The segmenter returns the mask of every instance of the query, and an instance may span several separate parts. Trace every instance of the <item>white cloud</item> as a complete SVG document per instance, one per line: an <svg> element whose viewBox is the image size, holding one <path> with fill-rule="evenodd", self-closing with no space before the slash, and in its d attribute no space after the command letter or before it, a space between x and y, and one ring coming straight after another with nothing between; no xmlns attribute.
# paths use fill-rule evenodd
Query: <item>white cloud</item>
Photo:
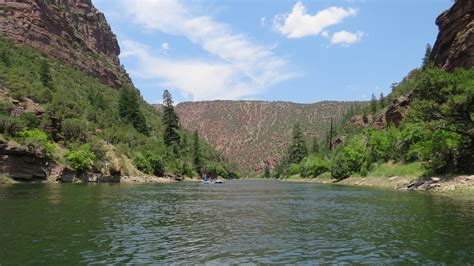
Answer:
<svg viewBox="0 0 474 266"><path fill-rule="evenodd" d="M355 43L359 42L364 35L364 33L360 31L358 31L355 33L353 33L345 31L341 31L334 33L331 39L331 44L340 44L344 46L349 46Z"/></svg>
<svg viewBox="0 0 474 266"><path fill-rule="evenodd" d="M274 54L271 48L257 44L244 34L233 32L229 25L219 22L208 16L196 14L188 7L175 0L123 0L123 3L135 22L152 31L160 31L168 34L185 37L194 44L199 46L210 55L210 59L185 59L175 60L165 59L153 54L150 48L133 41L123 41L123 57L135 57L140 62L133 71L143 78L160 80L160 85L169 88L176 88L185 96L194 100L223 99L237 99L254 95L278 83L295 76L296 74L287 70L288 62Z"/></svg>
<svg viewBox="0 0 474 266"><path fill-rule="evenodd" d="M166 54L168 54L166 53L170 50L170 46L169 43L165 42L163 43L162 43L161 47L161 51Z"/></svg>
<svg viewBox="0 0 474 266"><path fill-rule="evenodd" d="M260 26L263 27L266 25L266 17L261 17L260 22Z"/></svg>
<svg viewBox="0 0 474 266"><path fill-rule="evenodd" d="M273 29L289 38L302 38L302 37L318 35L325 30L329 26L341 23L346 18L352 16L356 16L358 12L357 9L352 8L330 7L318 12L314 15L310 15L308 14L305 6L301 2L297 2L294 6L292 12L288 14L282 14L275 16L273 23Z"/></svg>
<svg viewBox="0 0 474 266"><path fill-rule="evenodd" d="M322 37L327 38L329 37L329 32L327 31L323 31L321 34Z"/></svg>

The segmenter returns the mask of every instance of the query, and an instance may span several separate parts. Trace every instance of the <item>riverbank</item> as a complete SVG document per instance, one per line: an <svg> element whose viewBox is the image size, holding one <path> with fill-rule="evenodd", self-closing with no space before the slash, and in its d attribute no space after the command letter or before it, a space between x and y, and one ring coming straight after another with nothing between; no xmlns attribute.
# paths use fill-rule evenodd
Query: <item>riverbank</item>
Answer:
<svg viewBox="0 0 474 266"><path fill-rule="evenodd" d="M383 177L372 177L374 176L364 177L354 176L338 181L328 177L304 178L293 176L283 181L296 182L302 182L328 184L332 184L358 186L385 188L400 190L429 191L446 193L465 194L474 195L474 175L469 176L436 177L421 179L418 177L403 176Z"/></svg>
<svg viewBox="0 0 474 266"><path fill-rule="evenodd" d="M113 180L107 181L92 181L86 182L76 178L70 181L72 182L61 182L57 180L46 179L36 180L16 180L10 177L6 176L0 176L0 184L6 184L29 183L124 183L128 184L135 183L172 183L180 181L175 178L171 177L164 177L150 176L147 175L143 176L121 176L117 178L113 178Z"/></svg>

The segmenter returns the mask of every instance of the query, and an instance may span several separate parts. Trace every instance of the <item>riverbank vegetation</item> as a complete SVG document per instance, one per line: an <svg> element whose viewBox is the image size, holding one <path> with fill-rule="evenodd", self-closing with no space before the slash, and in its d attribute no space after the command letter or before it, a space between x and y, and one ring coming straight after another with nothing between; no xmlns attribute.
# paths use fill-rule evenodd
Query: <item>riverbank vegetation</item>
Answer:
<svg viewBox="0 0 474 266"><path fill-rule="evenodd" d="M23 145L39 156L77 171L88 171L97 172L120 169L124 175L131 174L131 166L149 175L174 175L197 176L216 169L222 177L237 177L235 168L218 152L199 138L197 132L193 134L180 127L178 117L174 111L172 97L169 92L165 91L163 100L164 108L160 113L144 101L139 92L131 83L125 82L122 88L117 90L102 84L95 78L87 75L73 67L51 58L45 57L32 48L15 44L0 37L0 133L4 139Z"/></svg>
<svg viewBox="0 0 474 266"><path fill-rule="evenodd" d="M326 140L315 144L318 140L313 141L311 152L301 157L301 149L297 150L292 148L299 143L304 143L305 139L295 126L292 142L285 157L270 176L278 178L286 178L296 175L305 178L314 178L328 171L334 179L341 180L351 176L418 176L464 174L474 174L474 67L468 70L458 69L450 73L434 67L428 61L424 61L423 67L413 71L404 81L397 85L389 96L383 97L378 101L373 98L370 106L355 114L364 116L369 114L375 117L379 112L386 112L387 101L405 95L412 97L410 105L399 111L407 116L398 124L386 123L383 127L371 125L366 127L358 127L345 120L338 129L333 129L332 121ZM332 140L337 137L341 140L337 143Z"/></svg>

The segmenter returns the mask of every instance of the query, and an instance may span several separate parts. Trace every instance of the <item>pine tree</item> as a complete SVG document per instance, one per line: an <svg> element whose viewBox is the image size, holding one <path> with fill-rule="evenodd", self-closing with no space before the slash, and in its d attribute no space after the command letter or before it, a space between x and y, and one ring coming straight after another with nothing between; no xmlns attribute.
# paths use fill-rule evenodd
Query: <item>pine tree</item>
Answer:
<svg viewBox="0 0 474 266"><path fill-rule="evenodd" d="M316 136L314 136L312 142L311 153L314 154L318 154L320 149L318 140Z"/></svg>
<svg viewBox="0 0 474 266"><path fill-rule="evenodd" d="M51 75L49 63L45 60L43 60L41 61L40 70L40 79L44 86L49 89L53 89L52 80L52 75Z"/></svg>
<svg viewBox="0 0 474 266"><path fill-rule="evenodd" d="M295 123L297 124L294 124L293 132L292 141L289 147L288 155L288 159L290 163L296 163L296 164L300 163L302 159L308 155L307 147L306 144L301 127L300 127L299 123Z"/></svg>
<svg viewBox="0 0 474 266"><path fill-rule="evenodd" d="M377 111L377 102L376 98L374 94L372 94L370 104L370 109L372 114L375 114Z"/></svg>
<svg viewBox="0 0 474 266"><path fill-rule="evenodd" d="M427 44L426 47L425 54L422 63L422 68L425 69L429 67L433 66L432 59L431 61L432 48L430 44Z"/></svg>
<svg viewBox="0 0 474 266"><path fill-rule="evenodd" d="M381 92L379 102L381 110L382 109L385 107L385 100L383 92L382 94Z"/></svg>
<svg viewBox="0 0 474 266"><path fill-rule="evenodd" d="M270 178L271 176L271 174L268 162L265 163L265 164L263 176L265 178Z"/></svg>
<svg viewBox="0 0 474 266"><path fill-rule="evenodd" d="M119 101L119 115L123 120L132 124L137 131L146 135L148 134L148 130L145 118L140 110L140 106L138 96L136 92L130 88L126 87L122 89Z"/></svg>
<svg viewBox="0 0 474 266"><path fill-rule="evenodd" d="M11 60L10 56L6 50L2 50L1 54L0 52L0 57L1 61L5 64L6 67L10 68L12 63L11 64Z"/></svg>
<svg viewBox="0 0 474 266"><path fill-rule="evenodd" d="M172 97L171 93L166 89L163 94L163 120L165 128L164 133L164 139L165 145L170 146L174 144L179 143L180 137L177 131L180 127L179 126L179 119L174 109Z"/></svg>
<svg viewBox="0 0 474 266"><path fill-rule="evenodd" d="M328 140L327 138L328 144L328 150L331 151L332 151L332 147L333 131L333 119L331 116L330 125L330 129L328 133Z"/></svg>
<svg viewBox="0 0 474 266"><path fill-rule="evenodd" d="M202 162L200 144L199 140L199 136L197 130L195 130L193 134L193 162L194 168L199 175L200 176L202 176Z"/></svg>

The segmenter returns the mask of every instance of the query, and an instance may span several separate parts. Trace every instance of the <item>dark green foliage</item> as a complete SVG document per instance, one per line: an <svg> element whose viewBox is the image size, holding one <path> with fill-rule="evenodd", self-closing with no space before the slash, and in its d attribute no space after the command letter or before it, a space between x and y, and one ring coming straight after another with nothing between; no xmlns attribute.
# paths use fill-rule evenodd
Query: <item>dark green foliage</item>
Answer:
<svg viewBox="0 0 474 266"><path fill-rule="evenodd" d="M51 90L53 89L53 81L51 73L50 68L49 62L47 60L43 60L41 61L40 70L40 79L43 85L47 88Z"/></svg>
<svg viewBox="0 0 474 266"><path fill-rule="evenodd" d="M422 68L425 69L431 67L433 67L433 63L431 57L432 52L432 48L430 44L427 44L426 47L425 54L422 61Z"/></svg>
<svg viewBox="0 0 474 266"><path fill-rule="evenodd" d="M179 142L180 137L178 133L179 127L179 119L174 109L172 97L171 93L166 89L163 94L163 113L164 133L163 137L166 145L170 146Z"/></svg>
<svg viewBox="0 0 474 266"><path fill-rule="evenodd" d="M83 142L86 140L87 136L87 126L84 120L75 118L67 118L69 119L64 119L61 124L61 131L65 140L72 141L72 140L77 141Z"/></svg>
<svg viewBox="0 0 474 266"><path fill-rule="evenodd" d="M374 94L372 94L370 102L370 110L372 114L375 114L377 111L377 102L376 98Z"/></svg>
<svg viewBox="0 0 474 266"><path fill-rule="evenodd" d="M139 170L151 175L162 176L164 175L165 171L165 169L163 161L159 156L150 152L145 152L143 153L139 153L135 156L134 160L134 164L136 165Z"/></svg>
<svg viewBox="0 0 474 266"><path fill-rule="evenodd" d="M124 87L121 92L119 103L119 115L124 121L132 124L137 131L146 135L148 134L148 130L145 118L142 113L140 109L140 102L138 94L136 90L129 87Z"/></svg>
<svg viewBox="0 0 474 266"><path fill-rule="evenodd" d="M314 136L312 141L311 152L313 154L318 154L320 150L319 144L318 140L316 136Z"/></svg>
<svg viewBox="0 0 474 266"><path fill-rule="evenodd" d="M0 59L6 67L10 68L12 65L12 64L10 56L6 50L1 50L0 53Z"/></svg>
<svg viewBox="0 0 474 266"><path fill-rule="evenodd" d="M26 113L22 113L19 117L20 120L24 121L24 124L27 128L31 129L39 127L39 126L41 122L39 118L33 113L29 112L24 112Z"/></svg>
<svg viewBox="0 0 474 266"><path fill-rule="evenodd" d="M266 178L270 178L271 176L270 168L269 167L268 163L266 163L264 168L263 177Z"/></svg>
<svg viewBox="0 0 474 266"><path fill-rule="evenodd" d="M213 164L209 164L205 166L204 173L208 178L212 179L216 179L218 176L218 171L217 167Z"/></svg>
<svg viewBox="0 0 474 266"><path fill-rule="evenodd" d="M358 135L348 140L344 147L340 147L335 156L332 162L331 171L333 177L337 179L342 179L350 176L351 174L359 172L363 164L367 161L368 155L367 153L365 136L361 135Z"/></svg>
<svg viewBox="0 0 474 266"><path fill-rule="evenodd" d="M15 136L17 133L26 128L25 122L19 118L13 117L9 115L1 114L0 115L0 132L11 136Z"/></svg>
<svg viewBox="0 0 474 266"><path fill-rule="evenodd" d="M11 60L11 66L7 67L4 63L0 62L0 81L14 99L23 101L28 98L40 104L45 110L42 119L38 119L30 112L14 118L11 113L13 107L9 98L0 98L0 133L6 138L17 138L19 142L30 147L38 153L52 153L45 155L74 167L83 171L98 171L113 164L108 156L124 155L135 159L138 153L146 157L146 168L150 174L163 175L166 168L168 174L194 174L189 168L193 165L192 146L185 140L193 137L188 131L178 129L178 133L183 139L168 149L163 140L164 126L162 114L143 101L132 84L125 83L123 89L116 90L102 84L98 80L54 59L44 57L37 51L27 47L16 45L0 37L0 61L2 51L6 51ZM227 177L236 177L235 168L228 165L219 153L202 140L200 142L202 165L213 164L229 173ZM43 134L23 135L20 139L18 132L36 129L40 131L47 129L50 136L44 132ZM50 138L61 144L62 149L48 152L48 148L57 148ZM81 144L89 144L88 150ZM43 147L45 143L54 145ZM79 150L84 153L72 153ZM86 149L94 155L87 154ZM107 153L111 149L115 153ZM170 152L173 147L176 151Z"/></svg>
<svg viewBox="0 0 474 266"><path fill-rule="evenodd" d="M329 170L329 167L328 162L316 156L312 155L310 155L302 160L299 167L301 177L306 178L314 178Z"/></svg>
<svg viewBox="0 0 474 266"><path fill-rule="evenodd" d="M303 132L301 128L299 123L294 124L294 125L292 137L292 141L289 147L288 152L288 162L297 164L301 162L302 159L308 155L308 153L305 139L304 138Z"/></svg>
<svg viewBox="0 0 474 266"><path fill-rule="evenodd" d="M384 96L383 92L382 94L381 92L379 101L380 109L381 109L385 108L386 104Z"/></svg>
<svg viewBox="0 0 474 266"><path fill-rule="evenodd" d="M429 68L419 74L414 82L416 98L413 103L413 111L411 114L411 120L420 123L425 127L432 132L432 149L431 166L438 171L444 172L448 171L463 172L470 172L474 171L474 68L467 70L458 69L452 74L448 73L436 68Z"/></svg>
<svg viewBox="0 0 474 266"><path fill-rule="evenodd" d="M197 175L202 176L202 157L200 144L199 137L197 130L195 130L193 134L193 164L195 171L199 174Z"/></svg>

